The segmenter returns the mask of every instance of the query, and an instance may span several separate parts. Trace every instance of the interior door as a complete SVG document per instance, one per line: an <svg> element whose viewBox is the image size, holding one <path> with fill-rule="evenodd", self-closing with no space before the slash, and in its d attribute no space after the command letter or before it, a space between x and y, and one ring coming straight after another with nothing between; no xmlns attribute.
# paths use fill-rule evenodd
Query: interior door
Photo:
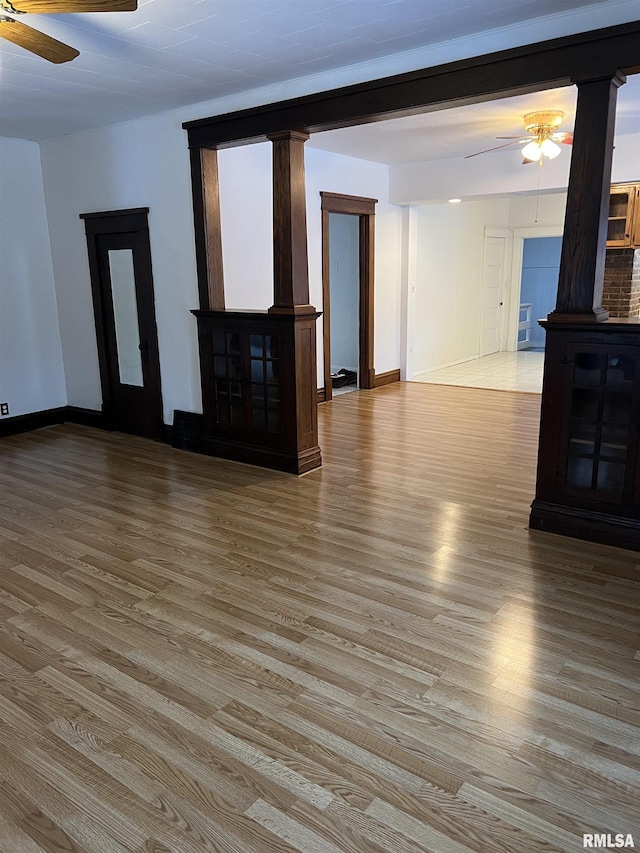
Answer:
<svg viewBox="0 0 640 853"><path fill-rule="evenodd" d="M504 295L505 260L506 246L506 237L486 236L484 242L483 277L481 315L481 328L480 355L485 356L498 352L501 348L502 311Z"/></svg>
<svg viewBox="0 0 640 853"><path fill-rule="evenodd" d="M103 396L103 410L111 429L152 438L161 438L163 429L161 387L150 250L146 210L85 215Z"/></svg>

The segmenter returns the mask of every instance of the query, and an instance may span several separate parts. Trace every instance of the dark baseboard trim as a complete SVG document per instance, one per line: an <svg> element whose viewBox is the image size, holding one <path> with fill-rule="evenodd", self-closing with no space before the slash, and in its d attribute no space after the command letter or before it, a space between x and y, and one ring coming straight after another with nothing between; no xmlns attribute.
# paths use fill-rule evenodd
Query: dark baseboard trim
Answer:
<svg viewBox="0 0 640 853"><path fill-rule="evenodd" d="M286 454L281 451L266 448L252 447L217 437L203 435L201 440L200 451L205 454L230 460L300 475L321 467L322 463L320 448L315 447L297 454Z"/></svg>
<svg viewBox="0 0 640 853"><path fill-rule="evenodd" d="M400 381L400 369L393 370L378 374L375 374L373 383L373 387L376 388L380 387Z"/></svg>
<svg viewBox="0 0 640 853"><path fill-rule="evenodd" d="M594 511L587 508L568 507L535 499L532 504L529 525L531 529L562 535L640 552L640 519L631 519Z"/></svg>
<svg viewBox="0 0 640 853"><path fill-rule="evenodd" d="M326 402L326 391L324 387L317 389L317 403L322 403Z"/></svg>
<svg viewBox="0 0 640 853"><path fill-rule="evenodd" d="M3 437L35 430L65 422L68 407L57 408L24 414L12 417L4 418L0 419L0 437Z"/></svg>
<svg viewBox="0 0 640 853"><path fill-rule="evenodd" d="M98 410L93 410L72 406L68 406L66 410L66 415L64 422L72 423L102 429L109 429L103 412Z"/></svg>
<svg viewBox="0 0 640 853"><path fill-rule="evenodd" d="M104 415L101 411L92 410L71 406L66 406L7 418L0 419L0 437L6 437L64 423L73 423L100 429L108 429Z"/></svg>

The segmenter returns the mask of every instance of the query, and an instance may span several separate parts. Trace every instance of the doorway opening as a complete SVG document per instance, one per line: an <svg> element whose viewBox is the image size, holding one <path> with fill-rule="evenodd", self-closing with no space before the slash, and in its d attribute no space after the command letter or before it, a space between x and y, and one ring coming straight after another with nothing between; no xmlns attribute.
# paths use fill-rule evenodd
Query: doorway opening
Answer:
<svg viewBox="0 0 640 853"><path fill-rule="evenodd" d="M129 210L82 214L80 218L85 221L103 401L103 412L109 429L160 440L163 436L163 414L159 358L148 224L148 207Z"/></svg>
<svg viewBox="0 0 640 853"><path fill-rule="evenodd" d="M324 399L328 401L343 388L348 389L358 388L369 389L374 386L373 345L374 222L376 199L321 192L322 220L323 338L324 370Z"/></svg>
<svg viewBox="0 0 640 853"><path fill-rule="evenodd" d="M544 352L546 334L537 321L545 317L555 309L557 297L558 281L562 240L561 235L548 237L529 237L524 239L523 243L519 307L520 315L516 345L518 351Z"/></svg>

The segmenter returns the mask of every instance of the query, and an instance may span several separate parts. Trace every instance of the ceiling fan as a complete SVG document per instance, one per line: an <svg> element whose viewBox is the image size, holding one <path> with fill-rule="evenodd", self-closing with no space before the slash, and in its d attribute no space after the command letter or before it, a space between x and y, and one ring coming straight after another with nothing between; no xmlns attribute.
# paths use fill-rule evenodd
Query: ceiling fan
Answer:
<svg viewBox="0 0 640 853"><path fill-rule="evenodd" d="M513 141L466 156L466 159L514 145L523 144L522 152L524 164L538 162L541 166L544 158L553 159L561 153L561 149L558 143L570 145L573 143L573 133L558 131L564 117L564 112L556 110L528 113L523 116L525 129L528 135L524 137L495 137L499 139L508 139Z"/></svg>
<svg viewBox="0 0 640 853"><path fill-rule="evenodd" d="M17 20L9 15L21 15L25 13L48 14L98 12L114 12L135 11L137 7L137 0L0 0L0 36L37 55L53 63L59 64L72 60L79 55L79 51Z"/></svg>

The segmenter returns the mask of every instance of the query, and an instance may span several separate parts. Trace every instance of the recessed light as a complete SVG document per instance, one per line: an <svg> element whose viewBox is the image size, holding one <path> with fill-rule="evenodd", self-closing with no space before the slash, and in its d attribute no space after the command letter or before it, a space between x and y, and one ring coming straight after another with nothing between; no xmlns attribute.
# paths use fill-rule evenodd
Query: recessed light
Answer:
<svg viewBox="0 0 640 853"><path fill-rule="evenodd" d="M448 202L454 204L461 203L462 199L458 198L452 198L448 200Z"/></svg>

